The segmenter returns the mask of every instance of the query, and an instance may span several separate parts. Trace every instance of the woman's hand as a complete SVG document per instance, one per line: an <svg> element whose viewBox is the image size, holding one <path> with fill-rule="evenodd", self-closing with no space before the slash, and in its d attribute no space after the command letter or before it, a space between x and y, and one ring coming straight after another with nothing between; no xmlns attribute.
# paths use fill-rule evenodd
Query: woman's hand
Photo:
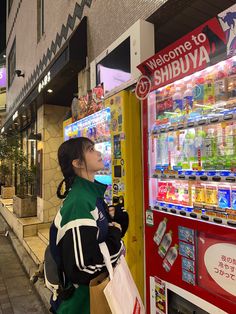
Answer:
<svg viewBox="0 0 236 314"><path fill-rule="evenodd" d="M122 232L122 229L120 224L116 222L112 222L108 224L110 225L108 226L113 226L117 228Z"/></svg>

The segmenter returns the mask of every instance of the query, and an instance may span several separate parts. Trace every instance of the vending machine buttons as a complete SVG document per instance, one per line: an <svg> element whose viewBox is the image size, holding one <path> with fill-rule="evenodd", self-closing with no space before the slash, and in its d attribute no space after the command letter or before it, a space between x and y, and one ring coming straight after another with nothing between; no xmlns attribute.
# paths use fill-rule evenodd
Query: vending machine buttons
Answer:
<svg viewBox="0 0 236 314"><path fill-rule="evenodd" d="M213 218L213 221L219 224L223 223L222 222L222 219L220 218Z"/></svg>
<svg viewBox="0 0 236 314"><path fill-rule="evenodd" d="M233 114L225 114L224 116L224 120L229 120L233 118Z"/></svg>
<svg viewBox="0 0 236 314"><path fill-rule="evenodd" d="M187 125L187 127L193 127L194 126L194 122L188 122Z"/></svg>
<svg viewBox="0 0 236 314"><path fill-rule="evenodd" d="M205 215L201 215L201 219L207 221L209 221L209 216Z"/></svg>
<svg viewBox="0 0 236 314"><path fill-rule="evenodd" d="M210 119L211 124L212 123L220 121L219 120L219 118L218 117L214 117Z"/></svg>
<svg viewBox="0 0 236 314"><path fill-rule="evenodd" d="M197 214L192 212L191 214L190 212L190 217L195 218L197 218Z"/></svg>
<svg viewBox="0 0 236 314"><path fill-rule="evenodd" d="M227 222L227 223L229 226L236 227L236 221L230 221L232 220L228 221Z"/></svg>

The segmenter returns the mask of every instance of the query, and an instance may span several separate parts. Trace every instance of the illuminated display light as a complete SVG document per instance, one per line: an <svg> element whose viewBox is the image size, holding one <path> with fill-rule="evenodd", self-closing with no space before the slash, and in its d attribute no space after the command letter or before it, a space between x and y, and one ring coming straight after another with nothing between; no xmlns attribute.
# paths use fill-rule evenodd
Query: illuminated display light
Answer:
<svg viewBox="0 0 236 314"><path fill-rule="evenodd" d="M110 136L110 108L106 108L93 114L89 116L75 122L69 125L64 128L64 139L67 140L70 138L83 136L88 137L97 137L97 138L101 137L105 138ZM96 135L88 134L86 134L90 132L96 132Z"/></svg>

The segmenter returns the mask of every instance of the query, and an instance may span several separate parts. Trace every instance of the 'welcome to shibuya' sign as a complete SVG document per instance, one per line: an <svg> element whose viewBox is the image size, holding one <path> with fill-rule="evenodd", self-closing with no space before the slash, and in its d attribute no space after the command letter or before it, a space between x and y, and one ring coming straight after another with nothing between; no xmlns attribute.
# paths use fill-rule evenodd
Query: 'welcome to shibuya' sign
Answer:
<svg viewBox="0 0 236 314"><path fill-rule="evenodd" d="M151 90L157 89L173 82L216 63L236 55L236 25L234 17L236 14L236 5L233 6L221 13L216 17L208 21L178 40L174 43L143 62L138 67L141 72L145 76L139 85L143 87L149 84ZM151 81L149 82L143 81L146 77Z"/></svg>

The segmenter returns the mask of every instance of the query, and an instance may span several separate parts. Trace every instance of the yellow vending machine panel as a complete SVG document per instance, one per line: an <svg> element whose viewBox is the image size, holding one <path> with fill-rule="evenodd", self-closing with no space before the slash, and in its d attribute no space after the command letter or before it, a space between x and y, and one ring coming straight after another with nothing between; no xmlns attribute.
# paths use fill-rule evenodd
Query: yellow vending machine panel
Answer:
<svg viewBox="0 0 236 314"><path fill-rule="evenodd" d="M140 103L132 92L123 91L105 100L105 106L110 108L111 119L110 122L111 148L112 180L112 191L113 203L124 202L124 206L129 215L129 227L124 240L126 247L126 258L137 285L142 296L143 296L143 271L144 267L143 262L143 234L142 193L142 188L141 133L141 124Z"/></svg>

